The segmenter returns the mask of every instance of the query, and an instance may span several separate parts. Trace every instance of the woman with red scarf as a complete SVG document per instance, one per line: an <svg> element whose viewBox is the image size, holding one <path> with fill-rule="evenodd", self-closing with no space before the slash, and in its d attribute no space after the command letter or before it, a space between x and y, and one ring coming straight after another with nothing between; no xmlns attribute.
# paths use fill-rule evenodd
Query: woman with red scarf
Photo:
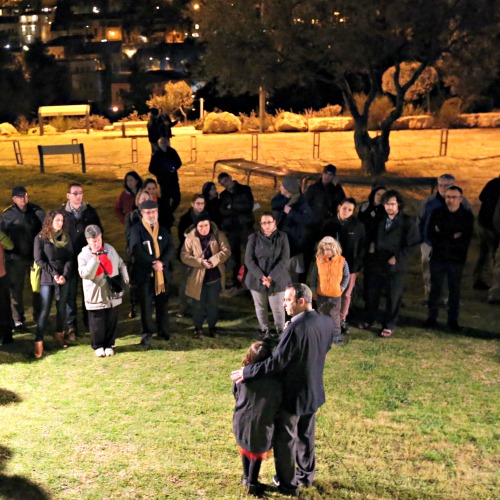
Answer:
<svg viewBox="0 0 500 500"><path fill-rule="evenodd" d="M114 355L113 347L115 342L117 323L117 313L115 307L122 303L123 290L119 293L113 291L109 283L109 278L121 276L123 285L128 286L129 280L126 265L113 247L107 243L103 243L101 229L95 225L88 225L85 230L85 235L88 245L84 247L78 257L78 272L83 281L85 304L88 313L91 344L97 357L104 357Z"/></svg>

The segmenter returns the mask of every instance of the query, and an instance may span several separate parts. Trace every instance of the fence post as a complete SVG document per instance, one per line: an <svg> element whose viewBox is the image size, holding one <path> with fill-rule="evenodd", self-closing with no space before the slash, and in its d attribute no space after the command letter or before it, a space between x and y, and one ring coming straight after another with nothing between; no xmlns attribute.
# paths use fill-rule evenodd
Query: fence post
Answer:
<svg viewBox="0 0 500 500"><path fill-rule="evenodd" d="M73 164L81 163L80 162L79 157L79 154L78 153L74 153L73 155L72 153L72 160ZM72 144L78 144L78 139L74 138L73 137L72 142L71 140Z"/></svg>
<svg viewBox="0 0 500 500"><path fill-rule="evenodd" d="M313 159L315 159L319 158L320 154L320 132L313 132Z"/></svg>
<svg viewBox="0 0 500 500"><path fill-rule="evenodd" d="M447 129L443 129L441 130L440 143L439 156L447 156L448 138L448 134L449 130Z"/></svg>
<svg viewBox="0 0 500 500"><path fill-rule="evenodd" d="M138 146L137 137L131 137L131 149L132 163L138 163Z"/></svg>
<svg viewBox="0 0 500 500"><path fill-rule="evenodd" d="M258 159L258 133L252 133L251 136L251 160L253 161L257 161Z"/></svg>
<svg viewBox="0 0 500 500"><path fill-rule="evenodd" d="M23 164L23 160L21 151L20 142L17 140L12 140L17 164L19 165Z"/></svg>
<svg viewBox="0 0 500 500"><path fill-rule="evenodd" d="M191 160L192 162L197 160L197 145L196 136L194 135L192 135L190 139L190 150Z"/></svg>

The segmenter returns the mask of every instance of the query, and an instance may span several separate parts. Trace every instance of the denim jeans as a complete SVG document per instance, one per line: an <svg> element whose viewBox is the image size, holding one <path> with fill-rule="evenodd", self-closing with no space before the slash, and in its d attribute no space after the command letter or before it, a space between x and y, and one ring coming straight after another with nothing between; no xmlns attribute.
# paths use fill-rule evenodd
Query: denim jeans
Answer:
<svg viewBox="0 0 500 500"><path fill-rule="evenodd" d="M285 292L278 292L274 294L269 294L267 291L261 292L250 290L253 299L257 318L259 325L261 331L269 330L268 321L268 303L271 308L276 329L278 333L283 330L285 322L284 298Z"/></svg>
<svg viewBox="0 0 500 500"><path fill-rule="evenodd" d="M218 280L211 283L204 283L202 286L200 300L193 300L193 307L192 314L194 326L198 328L202 328L205 317L210 328L215 327L218 319L218 301L221 290L221 281Z"/></svg>
<svg viewBox="0 0 500 500"><path fill-rule="evenodd" d="M38 320L35 341L43 340L46 330L47 321L50 314L53 298L57 291L59 298L56 297L56 332L63 332L64 330L66 315L66 308L69 285L67 281L64 285L41 285L40 293L41 301L41 309Z"/></svg>

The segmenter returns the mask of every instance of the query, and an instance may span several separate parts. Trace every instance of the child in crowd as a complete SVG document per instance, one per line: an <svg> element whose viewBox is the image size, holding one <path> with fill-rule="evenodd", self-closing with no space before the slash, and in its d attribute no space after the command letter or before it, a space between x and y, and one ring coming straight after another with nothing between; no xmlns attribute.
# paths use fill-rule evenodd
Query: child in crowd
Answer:
<svg viewBox="0 0 500 500"><path fill-rule="evenodd" d="M281 402L282 394L281 383L276 379L266 377L239 384L233 384L233 391L236 401L233 419L233 429L242 459L243 467L243 473L242 484L247 487L247 493L256 496L262 496L266 486L258 481L262 460L269 457L273 439L275 417ZM266 359L272 354L272 346L265 341L257 341L252 343L243 361L244 366Z"/></svg>
<svg viewBox="0 0 500 500"><path fill-rule="evenodd" d="M313 299L317 301L318 311L323 314L328 315L332 318L334 325L334 343L339 344L344 343L341 333L341 323L340 316L341 298L342 294L349 282L349 268L345 258L341 255L342 251L341 247L338 241L330 236L326 236L319 242L316 256L316 260L310 278L310 287L313 292Z"/></svg>

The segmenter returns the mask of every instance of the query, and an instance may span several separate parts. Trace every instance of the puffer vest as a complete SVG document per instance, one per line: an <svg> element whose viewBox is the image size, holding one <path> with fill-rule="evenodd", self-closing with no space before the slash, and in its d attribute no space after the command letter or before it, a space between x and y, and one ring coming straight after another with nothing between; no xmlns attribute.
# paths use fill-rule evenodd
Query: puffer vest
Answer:
<svg viewBox="0 0 500 500"><path fill-rule="evenodd" d="M343 294L340 286L343 276L343 272L345 259L342 255L338 255L330 259L324 256L317 257L316 262L318 269L318 282L317 291L318 295L329 297L339 297Z"/></svg>

